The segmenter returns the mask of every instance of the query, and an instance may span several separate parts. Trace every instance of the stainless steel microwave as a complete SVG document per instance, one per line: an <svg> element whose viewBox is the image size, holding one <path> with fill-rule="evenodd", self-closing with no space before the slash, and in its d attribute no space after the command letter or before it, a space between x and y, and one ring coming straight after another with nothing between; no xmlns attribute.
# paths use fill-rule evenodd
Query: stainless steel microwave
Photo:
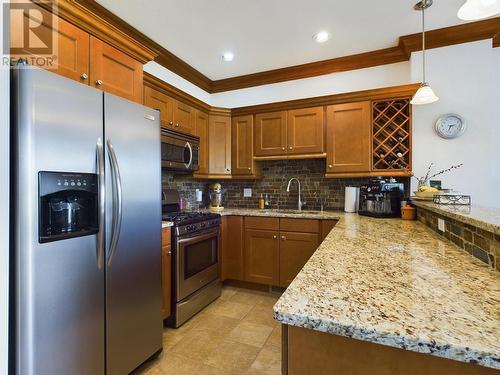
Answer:
<svg viewBox="0 0 500 375"><path fill-rule="evenodd" d="M190 172L198 170L199 166L199 137L189 135L165 129L161 129L161 149L162 167L168 170L172 170L184 172Z"/></svg>

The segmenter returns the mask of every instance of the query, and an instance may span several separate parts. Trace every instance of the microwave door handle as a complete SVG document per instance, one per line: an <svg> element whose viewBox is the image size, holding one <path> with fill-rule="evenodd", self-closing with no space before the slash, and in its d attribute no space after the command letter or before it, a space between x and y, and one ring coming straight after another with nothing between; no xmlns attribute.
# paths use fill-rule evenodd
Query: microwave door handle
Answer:
<svg viewBox="0 0 500 375"><path fill-rule="evenodd" d="M105 246L104 242L105 222L105 185L104 162L104 153L102 140L99 136L96 143L97 164L98 186L98 226L97 241L96 250L97 266L99 270L103 267L104 259L104 250Z"/></svg>
<svg viewBox="0 0 500 375"><path fill-rule="evenodd" d="M107 143L107 149L113 176L113 207L112 230L112 234L110 246L110 253L108 261L108 265L109 267L116 253L118 241L120 235L122 218L122 186L120 172L115 151L111 142L108 138Z"/></svg>
<svg viewBox="0 0 500 375"><path fill-rule="evenodd" d="M192 164L193 158L193 150L191 144L188 142L186 142L185 147L187 147L189 150L189 154L190 156L189 161L186 165L186 168L190 168Z"/></svg>

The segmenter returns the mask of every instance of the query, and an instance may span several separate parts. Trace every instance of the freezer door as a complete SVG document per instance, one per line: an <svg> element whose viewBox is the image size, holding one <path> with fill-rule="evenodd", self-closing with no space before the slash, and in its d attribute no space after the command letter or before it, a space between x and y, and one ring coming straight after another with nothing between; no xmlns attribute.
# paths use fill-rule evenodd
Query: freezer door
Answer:
<svg viewBox="0 0 500 375"><path fill-rule="evenodd" d="M103 94L99 91L46 71L31 68L15 71L13 81L13 108L14 116L12 127L14 138L14 219L15 225L14 242L16 283L14 317L16 329L15 342L15 373L24 374L103 374L105 369L104 345L105 341L104 332L104 267L98 268L97 234L39 244L38 222L39 212L38 189L38 172L43 171L89 173L96 173L97 140L103 137Z"/></svg>
<svg viewBox="0 0 500 375"><path fill-rule="evenodd" d="M160 135L159 112L105 93L104 107L105 111L106 167L107 235L106 254L107 258L106 285L107 303L106 307L107 337L107 374L127 374L162 348L161 287L161 194Z"/></svg>

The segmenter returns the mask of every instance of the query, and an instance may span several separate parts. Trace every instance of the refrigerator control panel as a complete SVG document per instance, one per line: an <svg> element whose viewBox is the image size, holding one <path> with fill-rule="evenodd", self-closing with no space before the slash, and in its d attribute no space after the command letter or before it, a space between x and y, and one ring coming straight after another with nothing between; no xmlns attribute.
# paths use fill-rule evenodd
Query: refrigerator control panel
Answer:
<svg viewBox="0 0 500 375"><path fill-rule="evenodd" d="M98 182L96 174L40 171L38 176L39 186L39 242L43 243L90 235L98 232Z"/></svg>

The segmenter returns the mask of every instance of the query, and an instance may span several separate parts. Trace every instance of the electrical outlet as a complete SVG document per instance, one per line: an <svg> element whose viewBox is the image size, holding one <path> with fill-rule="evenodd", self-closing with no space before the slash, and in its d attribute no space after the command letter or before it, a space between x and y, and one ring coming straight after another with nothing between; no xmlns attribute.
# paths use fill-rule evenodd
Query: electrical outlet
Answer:
<svg viewBox="0 0 500 375"><path fill-rule="evenodd" d="M250 188L245 188L243 189L244 197L252 197L252 189Z"/></svg>
<svg viewBox="0 0 500 375"><path fill-rule="evenodd" d="M445 232L445 221L442 219L438 218L438 229L443 232Z"/></svg>

